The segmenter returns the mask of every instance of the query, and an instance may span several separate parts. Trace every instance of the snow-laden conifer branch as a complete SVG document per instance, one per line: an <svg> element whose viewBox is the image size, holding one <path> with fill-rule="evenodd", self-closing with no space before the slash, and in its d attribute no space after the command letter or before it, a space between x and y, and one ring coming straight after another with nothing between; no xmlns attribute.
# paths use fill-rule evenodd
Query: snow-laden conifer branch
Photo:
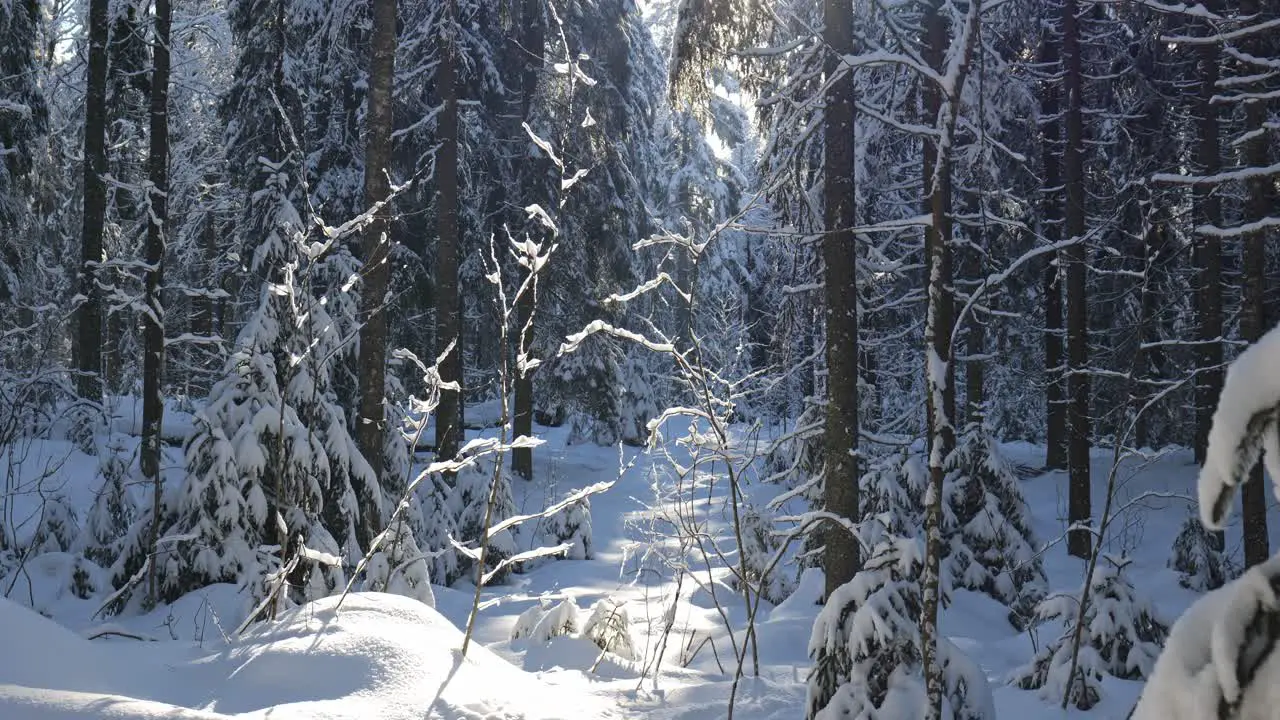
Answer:
<svg viewBox="0 0 1280 720"><path fill-rule="evenodd" d="M1280 366L1280 328L1274 328L1246 350L1229 366L1210 430L1205 460L1198 482L1202 523L1211 529L1221 529L1232 504L1235 488L1244 481L1264 451L1268 470L1275 483L1280 475L1280 374L1275 369Z"/></svg>

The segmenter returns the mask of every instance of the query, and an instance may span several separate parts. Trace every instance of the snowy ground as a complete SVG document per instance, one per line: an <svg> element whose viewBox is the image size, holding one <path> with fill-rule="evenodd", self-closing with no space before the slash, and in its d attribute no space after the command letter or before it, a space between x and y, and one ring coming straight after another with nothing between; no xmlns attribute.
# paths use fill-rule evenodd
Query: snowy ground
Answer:
<svg viewBox="0 0 1280 720"><path fill-rule="evenodd" d="M401 597L353 595L335 617L332 599L299 610L277 626L227 639L244 614L244 602L229 585L209 588L143 617L127 618L107 628L156 641L141 641L111 635L86 640L104 629L91 615L98 603L50 594L44 576L64 572L55 556L29 568L23 577L0 588L13 602L0 601L0 719L84 717L420 718L429 706L432 718L724 718L735 668L733 646L742 639L747 609L726 582L726 569L693 566L682 582L660 674L649 672L677 586L669 565L656 561L653 533L664 529L652 519L654 466L641 457L609 492L592 499L595 559L584 561L553 561L485 592L475 637L481 646L459 664L456 656L474 588L464 582L452 589L436 588L437 612ZM1146 463L1133 459L1122 465L1117 503L1123 509L1110 533L1110 551L1135 557L1131 578L1170 624L1195 598L1166 567L1173 538L1191 510L1197 469L1187 451L1172 451ZM1107 678L1102 703L1089 712L1061 711L1032 692L1009 687L1005 678L1055 631L1044 625L1035 638L1010 627L1003 607L983 596L959 591L941 621L945 633L983 667L993 686L999 718L1085 717L1118 720L1128 715L1142 684ZM803 715L808 640L822 578L810 572L789 600L759 616L758 678L749 654L734 715L745 720L793 720ZM541 601L558 602L570 596L586 615L595 601L609 596L625 605L640 659L605 658L586 640L561 637L545 643L509 639L518 615ZM529 511L575 487L613 478L636 451L567 444L567 430L544 430L549 444L538 451L538 483L516 491ZM66 443L48 442L27 446L20 457L0 457L0 468L19 458L30 473L50 468L75 508L89 507L95 463ZM1028 478L1023 484L1040 542L1058 540L1065 529L1065 475L1057 473ZM703 488L692 508L714 536L729 540L723 482ZM1084 568L1058 541L1044 554L1051 590L1075 590ZM1095 511L1099 510L1112 457L1101 450L1094 457ZM1004 446L1012 460L1033 467L1042 463L1043 449L1021 444ZM1228 550L1238 555L1239 528L1228 530ZM62 624L46 621L21 605L33 605ZM776 488L756 488L761 501ZM177 467L176 449L167 464ZM128 434L125 420L115 430Z"/></svg>

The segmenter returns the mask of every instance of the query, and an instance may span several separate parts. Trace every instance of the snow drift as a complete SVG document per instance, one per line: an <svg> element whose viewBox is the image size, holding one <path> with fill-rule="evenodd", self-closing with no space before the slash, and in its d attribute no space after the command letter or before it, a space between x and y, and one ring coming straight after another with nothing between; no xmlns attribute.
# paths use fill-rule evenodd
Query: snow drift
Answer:
<svg viewBox="0 0 1280 720"><path fill-rule="evenodd" d="M141 643L134 641L88 641L21 606L0 598L0 637L5 637L5 651L0 653L0 718L7 720L58 720L91 717L130 719L209 720L233 717L314 720L326 719L539 720L614 718L608 702L575 685L552 685L509 664L474 642L465 660L460 657L462 633L438 612L416 601L395 595L365 593L348 596L339 611L333 597L289 611L276 623L264 625L214 651L173 643Z"/></svg>

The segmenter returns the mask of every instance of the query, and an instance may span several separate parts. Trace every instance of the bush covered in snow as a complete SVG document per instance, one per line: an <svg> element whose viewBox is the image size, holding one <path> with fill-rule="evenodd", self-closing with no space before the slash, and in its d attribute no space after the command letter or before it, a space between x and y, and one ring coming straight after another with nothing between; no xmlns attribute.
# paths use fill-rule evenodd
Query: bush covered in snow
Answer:
<svg viewBox="0 0 1280 720"><path fill-rule="evenodd" d="M1177 620L1133 715L1133 720L1195 720L1218 717L1253 720L1270 720L1276 713L1275 689L1280 685L1280 653L1275 652L1280 633L1280 556L1250 568L1243 576L1200 598Z"/></svg>
<svg viewBox="0 0 1280 720"><path fill-rule="evenodd" d="M453 489L440 473L428 473L419 479L412 501L416 506L416 511L411 513L408 519L413 530L420 550L431 555L427 560L431 576L436 584L449 586L460 577L462 571L457 553L450 543L450 538L459 539L455 510L451 501Z"/></svg>
<svg viewBox="0 0 1280 720"><path fill-rule="evenodd" d="M926 705L919 624L922 609L919 578L924 562L923 548L917 540L885 535L854 579L832 592L814 624L808 651L814 663L808 679L806 717L812 720L835 720L839 718L923 718ZM983 672L951 643L941 638L938 646L950 716L959 720L992 720L995 706Z"/></svg>
<svg viewBox="0 0 1280 720"><path fill-rule="evenodd" d="M1101 678L1104 673L1120 678L1133 680L1148 678L1168 634L1168 627L1159 620L1149 602L1141 598L1123 571L1129 561L1103 556L1092 575L1081 629L1080 646L1074 678L1071 672L1072 656L1081 599L1078 594L1056 593L1047 597L1036 609L1039 619L1060 621L1063 631L1057 638L1043 647L1031 662L1014 672L1012 679L1022 689L1041 689L1043 695L1057 702L1066 694L1070 703L1081 709L1089 709L1101 698Z"/></svg>

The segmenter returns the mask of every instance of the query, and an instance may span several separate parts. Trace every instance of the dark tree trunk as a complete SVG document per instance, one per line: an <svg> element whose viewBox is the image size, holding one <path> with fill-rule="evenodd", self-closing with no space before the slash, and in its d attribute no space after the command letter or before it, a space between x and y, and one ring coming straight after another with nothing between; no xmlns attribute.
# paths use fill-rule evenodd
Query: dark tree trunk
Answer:
<svg viewBox="0 0 1280 720"><path fill-rule="evenodd" d="M1090 387L1088 371L1088 335L1086 280L1086 217L1083 160L1084 145L1082 107L1083 76L1076 0L1065 0L1062 9L1064 83L1067 105L1065 114L1066 140L1063 155L1063 172L1065 184L1065 236L1078 242L1065 250L1067 285L1067 359L1069 500L1068 521L1073 525L1082 525L1068 533L1068 552L1074 557L1085 558L1089 557L1092 536L1089 527L1091 520L1090 431Z"/></svg>
<svg viewBox="0 0 1280 720"><path fill-rule="evenodd" d="M391 266L388 259L390 242L389 211L385 206L374 213L373 220L363 230L364 287L361 296L361 314L363 322L360 334L359 371L360 420L357 424L357 444L380 482L384 474L386 433L385 392L386 348L388 339L387 296L390 285ZM390 192L391 138L393 119L393 85L397 13L396 0L371 0L372 27L371 31L364 190L366 208L372 208L378 203L387 201ZM370 493L362 493L360 541L366 549L381 529L381 517Z"/></svg>
<svg viewBox="0 0 1280 720"><path fill-rule="evenodd" d="M1222 364L1224 357L1221 339L1223 330L1222 253L1221 238L1205 233L1196 239L1194 249L1197 272L1198 345L1196 355L1196 425L1195 458L1198 465L1204 462L1210 428L1223 382ZM1199 130L1197 153L1198 171L1204 175L1213 175L1221 171L1220 126L1218 106L1211 101L1218 90L1220 51L1218 44L1205 44L1197 47L1200 79L1195 106L1195 115ZM1196 222L1200 225L1222 226L1221 199L1211 186L1197 185L1194 189L1194 205ZM1206 7L1213 10L1217 2L1205 2ZM1206 31L1212 32L1212 27L1205 23Z"/></svg>
<svg viewBox="0 0 1280 720"><path fill-rule="evenodd" d="M438 241L436 274L437 302L437 321L436 340L439 353L452 342L456 342L454 349L445 357L439 369L442 381L463 384L463 349L460 305L459 268L460 236L459 220L458 135L458 98L456 30L456 0L445 0L445 20L447 37L443 38L437 82L443 105L437 121L439 140L436 161ZM459 390L443 390L437 411L435 439L438 459L453 459L461 443L463 393Z"/></svg>
<svg viewBox="0 0 1280 720"><path fill-rule="evenodd" d="M925 331L926 356L925 371L929 483L924 500L925 567L922 571L920 637L927 704L923 718L934 720L942 718L944 683L939 647L938 619L941 602L941 559L943 552L943 518L945 461L955 446L955 375L952 340L955 327L952 246L953 232L951 155L948 148L954 132L954 104L958 104L968 59L976 38L978 18L969 16L974 24L967 29L974 35L963 39L965 56L959 77L953 78L954 94L946 99L953 114L944 117L943 90L937 83L923 81L924 122L939 132L939 139L924 138L922 190L926 197L925 210L931 221L924 234L928 297ZM925 7L923 60L936 71L942 74L949 43L947 22L942 13L942 0L935 0Z"/></svg>
<svg viewBox="0 0 1280 720"><path fill-rule="evenodd" d="M986 351L987 331L985 320L974 315L971 311L966 321L966 353L970 356L965 365L967 415L969 422L981 422L984 414L985 392L985 362L982 358Z"/></svg>
<svg viewBox="0 0 1280 720"><path fill-rule="evenodd" d="M1154 210L1155 216L1149 219L1149 223L1143 242L1144 271L1146 275L1141 288L1138 347L1134 359L1133 387L1135 397L1134 408L1138 415L1135 419L1134 444L1140 448L1149 447L1153 440L1149 419L1153 409L1147 407L1148 403L1158 402L1154 389L1160 380L1160 370L1163 364L1163 354L1159 346L1145 347L1159 340L1157 324L1159 304L1161 298L1158 284L1158 265L1166 255L1166 235L1165 218L1158 210Z"/></svg>
<svg viewBox="0 0 1280 720"><path fill-rule="evenodd" d="M168 217L168 197L169 129L167 109L170 74L170 44L172 12L170 0L155 0L155 28L150 109L149 167L150 185L148 192L149 213L147 226L145 287L147 312L144 316L143 414L140 465L144 477L153 487L152 517L150 546L155 550L160 526L162 483L160 468L163 409L162 387L165 353L165 311L161 297ZM158 600L155 563L151 563L148 574L149 598L153 603Z"/></svg>
<svg viewBox="0 0 1280 720"><path fill-rule="evenodd" d="M879 387L879 379L880 371L877 352L869 343L860 343L862 383L860 390L860 411L859 424L874 427L880 420L881 406L881 397ZM873 336L877 328L877 319L875 313L867 313L860 321L860 331L863 336ZM864 309L871 305L874 297L870 287L865 287L863 297Z"/></svg>
<svg viewBox="0 0 1280 720"><path fill-rule="evenodd" d="M79 291L83 301L77 312L77 342L76 346L77 390L86 399L101 401L103 396L101 372L102 368L103 321L102 298L96 282L97 272L95 264L103 261L103 240L106 204L106 188L103 176L107 168L105 139L106 121L107 44L109 35L108 0L90 0L88 24L88 59L86 79L83 175L83 206L81 260Z"/></svg>
<svg viewBox="0 0 1280 720"><path fill-rule="evenodd" d="M1042 290L1044 295L1044 345L1046 401L1046 469L1065 469L1067 465L1067 446L1066 411L1064 383L1063 314L1060 264L1056 253L1050 255L1043 272ZM1042 136L1042 152L1044 183L1041 195L1042 232L1047 241L1054 243L1061 239L1061 133L1059 87L1057 79L1050 79L1042 84L1041 113L1043 119ZM1047 31L1041 45L1040 61L1046 74L1056 74L1060 61L1056 39Z"/></svg>
<svg viewBox="0 0 1280 720"><path fill-rule="evenodd" d="M532 121L532 105L542 70L545 35L543 20L543 0L522 0L523 36L522 42L525 52L534 56L526 60L522 75L521 115L527 123ZM514 385L513 434L517 436L533 436L534 391L532 374L517 367ZM528 353L533 340L533 321L535 309L535 298L531 291L517 298L517 334L518 352ZM515 474L526 479L533 478L533 450L529 446L513 450L512 469ZM525 174L533 181L524 185L529 188L542 188L546 164L541 157L526 157ZM527 142L521 127L517 147ZM535 232L538 225L531 224L528 232Z"/></svg>
<svg viewBox="0 0 1280 720"><path fill-rule="evenodd" d="M855 521L859 519L858 330L856 274L857 260L855 238L852 229L856 223L854 134L855 124L854 85L851 70L840 67L842 56L854 52L852 4L838 0L825 0L823 38L828 50L826 69L828 77L840 72L839 78L827 87L824 120L824 235L821 249L825 266L825 309L827 380L824 505L829 513ZM827 596L853 578L860 566L860 550L854 539L842 532L827 532L824 562Z"/></svg>
<svg viewBox="0 0 1280 720"><path fill-rule="evenodd" d="M1244 235L1242 264L1243 286L1240 328L1244 340L1255 343L1266 331L1266 248L1269 232L1264 228ZM1266 561L1270 554L1266 512L1267 496L1264 473L1259 463L1242 489L1242 516L1245 564L1246 568ZM1268 114L1266 104L1260 100L1244 104L1244 130L1248 137L1243 146L1243 161L1247 167L1262 168L1269 164L1268 135L1262 130ZM1247 222L1261 221L1270 215L1269 186L1273 179L1266 177L1252 177L1246 181L1245 217ZM1270 35L1256 32L1246 43L1245 51L1260 57L1267 57L1266 42ZM1253 16L1261 10L1259 0L1242 0L1238 9L1242 16Z"/></svg>

